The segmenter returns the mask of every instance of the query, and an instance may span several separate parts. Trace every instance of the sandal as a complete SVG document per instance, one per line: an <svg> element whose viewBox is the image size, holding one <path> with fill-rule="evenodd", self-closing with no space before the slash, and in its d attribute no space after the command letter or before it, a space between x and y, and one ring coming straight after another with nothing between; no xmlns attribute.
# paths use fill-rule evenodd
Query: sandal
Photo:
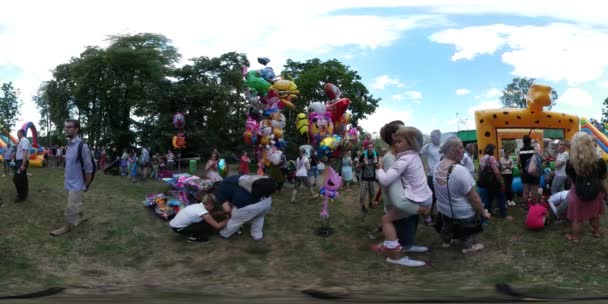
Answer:
<svg viewBox="0 0 608 304"><path fill-rule="evenodd" d="M577 237L571 234L566 234L564 237L569 241L570 241L574 243L579 243L580 241L581 240Z"/></svg>
<svg viewBox="0 0 608 304"><path fill-rule="evenodd" d="M601 236L600 232L598 231L594 232L592 232L592 236L596 238L600 238Z"/></svg>

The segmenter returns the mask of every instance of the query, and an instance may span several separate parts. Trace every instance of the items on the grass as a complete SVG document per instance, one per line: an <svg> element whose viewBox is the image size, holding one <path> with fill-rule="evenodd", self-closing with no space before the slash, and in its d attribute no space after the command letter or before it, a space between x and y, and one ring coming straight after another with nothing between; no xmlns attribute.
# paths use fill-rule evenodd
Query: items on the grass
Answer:
<svg viewBox="0 0 608 304"><path fill-rule="evenodd" d="M180 209L190 204L198 202L195 196L197 192L208 190L213 186L213 183L209 180L194 176L185 173L183 174L174 174L172 178L163 178L162 180L171 186L167 192L168 193L151 194L147 196L144 202L144 206L153 209L155 213L164 220L168 220L174 217Z"/></svg>

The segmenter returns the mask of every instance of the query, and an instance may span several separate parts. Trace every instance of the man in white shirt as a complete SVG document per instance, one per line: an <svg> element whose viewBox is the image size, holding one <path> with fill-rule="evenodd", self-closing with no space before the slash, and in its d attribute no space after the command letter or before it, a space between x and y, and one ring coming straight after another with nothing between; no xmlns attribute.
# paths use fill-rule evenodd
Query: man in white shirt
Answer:
<svg viewBox="0 0 608 304"><path fill-rule="evenodd" d="M308 177L308 171L310 168L310 161L306 155L306 150L300 148L300 156L296 160L296 172L295 185L290 201L291 203L295 203L297 195L297 190L301 187L305 187L309 188L312 196L316 198L316 194L314 191Z"/></svg>
<svg viewBox="0 0 608 304"><path fill-rule="evenodd" d="M567 176L565 171L566 169L566 165L569 159L569 155L566 149L565 143L563 140L559 140L557 149L558 153L555 163L555 174L551 186L551 193L555 194L563 190L564 190L564 186L567 180Z"/></svg>
<svg viewBox="0 0 608 304"><path fill-rule="evenodd" d="M440 148L441 134L441 130L433 130L431 133L431 142L422 147L420 152L422 156L426 159L426 163L428 167L427 176L427 182L433 193L433 204L432 210L435 206L436 198L433 182L433 173L436 165L441 159L441 153L439 152ZM431 225L432 223L430 216L424 220L427 225Z"/></svg>
<svg viewBox="0 0 608 304"><path fill-rule="evenodd" d="M28 181L27 174L26 170L29 163L29 155L30 143L28 139L24 136L24 130L20 129L17 134L19 139L15 156L15 160L14 175L13 181L16 187L17 195L16 202L23 202L27 198L28 192Z"/></svg>

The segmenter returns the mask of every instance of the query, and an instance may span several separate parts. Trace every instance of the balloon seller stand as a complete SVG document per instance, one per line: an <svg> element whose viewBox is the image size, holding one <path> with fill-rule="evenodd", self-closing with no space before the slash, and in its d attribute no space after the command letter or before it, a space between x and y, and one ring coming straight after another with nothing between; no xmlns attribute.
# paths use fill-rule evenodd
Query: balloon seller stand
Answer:
<svg viewBox="0 0 608 304"><path fill-rule="evenodd" d="M325 218L327 219L320 219L320 227L315 230L315 234L318 236L323 237L328 237L334 234L335 230L331 227L330 226L329 222L329 218Z"/></svg>

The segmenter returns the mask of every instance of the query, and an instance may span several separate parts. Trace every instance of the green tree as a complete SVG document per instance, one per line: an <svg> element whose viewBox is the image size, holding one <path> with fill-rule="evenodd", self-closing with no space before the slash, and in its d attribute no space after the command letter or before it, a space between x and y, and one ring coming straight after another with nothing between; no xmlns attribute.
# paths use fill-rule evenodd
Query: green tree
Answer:
<svg viewBox="0 0 608 304"><path fill-rule="evenodd" d="M20 113L21 103L18 96L19 95L19 91L13 88L12 82L2 84L1 88L2 96L0 96L0 127L6 129L9 133L15 125L17 117Z"/></svg>
<svg viewBox="0 0 608 304"><path fill-rule="evenodd" d="M159 138L168 139L176 133L171 124L172 115L178 111L186 114L186 125L188 148L207 156L214 146L221 151L230 151L234 152L246 148L241 140L244 127L246 102L244 96L245 86L240 67L250 65L245 54L230 52L214 58L200 57L192 59L192 63L175 70L174 76L177 80L174 84L171 94L162 102L156 104L154 110L157 115L149 116L150 121L146 122L146 127L156 123L159 128L149 128L153 132L143 132L152 138Z"/></svg>
<svg viewBox="0 0 608 304"><path fill-rule="evenodd" d="M509 108L527 108L526 96L529 88L533 83L534 85L535 78L517 77L512 80L513 81L502 90L503 95L499 98L504 107ZM549 110L553 106L558 98L558 94L555 90L551 90L552 104L548 108Z"/></svg>
<svg viewBox="0 0 608 304"><path fill-rule="evenodd" d="M293 79L297 86L300 92L299 96L294 100L294 104L301 111L313 101L326 101L327 99L322 86L326 83L331 83L339 87L341 91L341 96L349 98L351 102L349 110L352 114L351 123L356 126L358 121L373 113L378 106L380 98L375 98L361 82L361 78L357 71L353 70L336 59L325 61L316 58L303 62L299 62L288 60L284 67L283 78L288 79ZM296 116L298 114L293 111L284 111L288 122L286 129L285 136L287 141L293 143L302 143L295 128ZM295 145L292 145L291 152L296 153L293 151Z"/></svg>
<svg viewBox="0 0 608 304"><path fill-rule="evenodd" d="M53 79L44 84L36 99L39 109L46 109L50 121L57 126L63 125L63 121L68 118L76 118L81 121L82 133L91 142L99 144L115 143L119 149L135 144L137 137L135 131L137 126L136 119L145 120L147 116L154 115L154 104L161 102L169 93L172 84L167 77L173 72L175 63L179 60L180 55L167 38L157 34L144 33L135 35L113 36L109 38L110 44L109 48L89 47L76 58L72 58L70 62L57 66L53 73Z"/></svg>

